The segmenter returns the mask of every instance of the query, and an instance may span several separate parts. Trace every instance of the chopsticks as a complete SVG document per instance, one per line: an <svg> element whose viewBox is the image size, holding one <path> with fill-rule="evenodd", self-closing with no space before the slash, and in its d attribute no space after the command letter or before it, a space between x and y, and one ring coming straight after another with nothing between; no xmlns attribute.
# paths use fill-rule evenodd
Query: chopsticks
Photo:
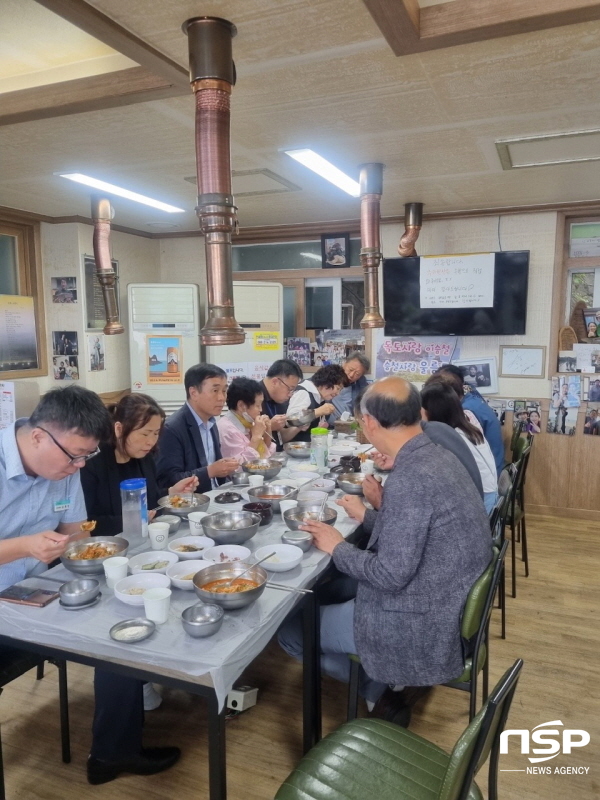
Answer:
<svg viewBox="0 0 600 800"><path fill-rule="evenodd" d="M267 581L266 586L270 588L287 591L294 593L305 594L310 594L314 591L307 589L301 589Z"/></svg>

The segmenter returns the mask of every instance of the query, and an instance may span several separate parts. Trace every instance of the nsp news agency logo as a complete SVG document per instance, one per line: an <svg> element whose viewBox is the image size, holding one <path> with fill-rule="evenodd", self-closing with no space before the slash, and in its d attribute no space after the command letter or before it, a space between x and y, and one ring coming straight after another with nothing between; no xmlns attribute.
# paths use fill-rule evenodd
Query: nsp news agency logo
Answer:
<svg viewBox="0 0 600 800"><path fill-rule="evenodd" d="M509 737L519 737L521 755L527 755L530 764L537 764L551 760L561 754L571 755L573 748L579 748L587 746L590 742L591 737L587 731L580 729L565 729L561 720L553 720L536 726L531 732L526 729L505 730L501 733L500 742L500 754L504 755L508 754ZM590 768L581 766L546 766L544 767L529 767L519 770L510 770L504 769L499 771L522 771L531 774L588 774ZM542 746L538 747L532 747L531 742ZM558 725L562 727L562 731L558 729ZM535 755L530 756L530 752Z"/></svg>

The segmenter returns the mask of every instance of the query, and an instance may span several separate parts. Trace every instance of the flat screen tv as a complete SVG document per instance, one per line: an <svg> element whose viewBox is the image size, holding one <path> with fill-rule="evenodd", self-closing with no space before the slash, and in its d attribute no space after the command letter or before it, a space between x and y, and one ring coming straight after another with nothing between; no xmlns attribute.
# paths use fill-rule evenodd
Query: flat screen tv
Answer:
<svg viewBox="0 0 600 800"><path fill-rule="evenodd" d="M447 335L468 336L525 334L529 263L529 251L506 251L495 253L494 286L493 307L456 309L452 308L420 309L420 257L385 259L383 265L383 288L385 325L384 332L386 336L422 336Z"/></svg>

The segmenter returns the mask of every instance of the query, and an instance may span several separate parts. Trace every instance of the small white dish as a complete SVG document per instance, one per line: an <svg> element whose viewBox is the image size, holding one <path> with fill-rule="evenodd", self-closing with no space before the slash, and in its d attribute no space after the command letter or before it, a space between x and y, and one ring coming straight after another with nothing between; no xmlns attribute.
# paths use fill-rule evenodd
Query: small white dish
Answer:
<svg viewBox="0 0 600 800"><path fill-rule="evenodd" d="M178 558L175 554L164 551L148 551L129 558L129 568L132 575L141 574L166 574L168 567L178 562ZM143 569L143 565L153 564L160 562L168 562L162 567L151 569Z"/></svg>
<svg viewBox="0 0 600 800"><path fill-rule="evenodd" d="M291 471L290 474L293 480L302 486L315 478L315 472L303 471Z"/></svg>
<svg viewBox="0 0 600 800"><path fill-rule="evenodd" d="M212 565L212 562L203 560L190 560L186 561L178 561L178 563L169 567L167 571L167 575L171 580L172 586L185 590L193 590L193 578L187 578L188 575L194 575L198 572Z"/></svg>
<svg viewBox="0 0 600 800"><path fill-rule="evenodd" d="M354 453L354 452L360 446L355 442L341 442L333 446L329 449L329 453L333 455L349 455Z"/></svg>
<svg viewBox="0 0 600 800"><path fill-rule="evenodd" d="M284 572L294 569L302 560L304 553L300 548L293 545L281 544L273 544L258 548L254 553L255 560L259 560L270 553L276 553L273 557L268 559L260 565L269 571L280 572Z"/></svg>
<svg viewBox="0 0 600 800"><path fill-rule="evenodd" d="M328 491L312 490L302 491L297 495L298 505L312 504L322 504L328 499Z"/></svg>
<svg viewBox="0 0 600 800"><path fill-rule="evenodd" d="M316 478L311 484L308 488L308 492L309 491L317 490L315 491L323 492L328 494L334 491L336 485L335 481L323 478Z"/></svg>
<svg viewBox="0 0 600 800"><path fill-rule="evenodd" d="M152 588L169 588L170 584L170 579L167 575L157 574L140 574L129 576L117 582L114 588L114 594L118 599L127 604L134 606L143 606L144 602L143 597L143 592L138 594L128 594L133 589L139 589L146 590Z"/></svg>
<svg viewBox="0 0 600 800"><path fill-rule="evenodd" d="M204 536L199 536L191 535L177 538L171 541L168 546L168 551L175 554L181 560L190 560L201 559L205 550L214 546L214 540ZM186 550L180 550L181 547L190 547L196 549Z"/></svg>
<svg viewBox="0 0 600 800"><path fill-rule="evenodd" d="M221 545L214 546L204 551L202 558L215 564L220 564L246 561L250 558L251 552L249 548L239 545Z"/></svg>

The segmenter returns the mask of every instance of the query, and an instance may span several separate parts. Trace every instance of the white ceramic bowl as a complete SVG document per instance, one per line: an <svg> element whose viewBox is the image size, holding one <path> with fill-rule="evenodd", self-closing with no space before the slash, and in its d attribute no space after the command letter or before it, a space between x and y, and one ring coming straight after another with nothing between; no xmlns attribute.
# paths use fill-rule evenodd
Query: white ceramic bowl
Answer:
<svg viewBox="0 0 600 800"><path fill-rule="evenodd" d="M313 481L308 489L311 492L315 490L320 491L327 493L334 491L336 485L336 481L323 478L318 478Z"/></svg>
<svg viewBox="0 0 600 800"><path fill-rule="evenodd" d="M178 558L175 554L164 551L148 551L129 558L129 568L132 575L141 574L166 574L167 568L172 565L178 562ZM143 565L165 561L169 562L163 567L150 570L146 570L142 569Z"/></svg>
<svg viewBox="0 0 600 800"><path fill-rule="evenodd" d="M278 572L283 572L291 570L297 566L302 560L304 553L300 548L293 545L281 544L265 545L257 549L254 553L254 557L259 560L270 553L275 553L274 557L263 562L260 565L269 571Z"/></svg>
<svg viewBox="0 0 600 800"><path fill-rule="evenodd" d="M290 477L301 485L306 483L312 480L317 477L317 471L298 470L290 471Z"/></svg>
<svg viewBox="0 0 600 800"><path fill-rule="evenodd" d="M299 506L307 504L313 505L316 504L321 504L327 500L328 496L328 492L315 490L311 490L301 491L297 496L297 501Z"/></svg>
<svg viewBox="0 0 600 800"><path fill-rule="evenodd" d="M340 442L334 445L329 449L329 453L333 455L349 455L354 453L360 446L357 442Z"/></svg>
<svg viewBox="0 0 600 800"><path fill-rule="evenodd" d="M170 542L167 548L169 552L173 553L181 560L194 560L201 559L205 550L214 546L214 541L208 537L202 536L185 536L174 539ZM199 549L187 552L176 549L184 545L192 546Z"/></svg>
<svg viewBox="0 0 600 800"><path fill-rule="evenodd" d="M239 545L221 545L214 546L204 551L202 558L207 561L219 564L224 563L245 562L250 558L251 552L249 548Z"/></svg>
<svg viewBox="0 0 600 800"><path fill-rule="evenodd" d="M140 574L127 577L116 582L114 589L114 594L118 599L127 604L134 606L143 606L143 594L132 595L127 592L134 588L141 588L145 590L152 588L169 588L170 584L170 579L167 575L159 574Z"/></svg>
<svg viewBox="0 0 600 800"><path fill-rule="evenodd" d="M167 575L171 580L172 585L177 588L185 590L194 590L193 579L183 580L186 575L194 575L198 572L212 565L212 562L201 560L188 560L186 561L179 561L167 569Z"/></svg>

